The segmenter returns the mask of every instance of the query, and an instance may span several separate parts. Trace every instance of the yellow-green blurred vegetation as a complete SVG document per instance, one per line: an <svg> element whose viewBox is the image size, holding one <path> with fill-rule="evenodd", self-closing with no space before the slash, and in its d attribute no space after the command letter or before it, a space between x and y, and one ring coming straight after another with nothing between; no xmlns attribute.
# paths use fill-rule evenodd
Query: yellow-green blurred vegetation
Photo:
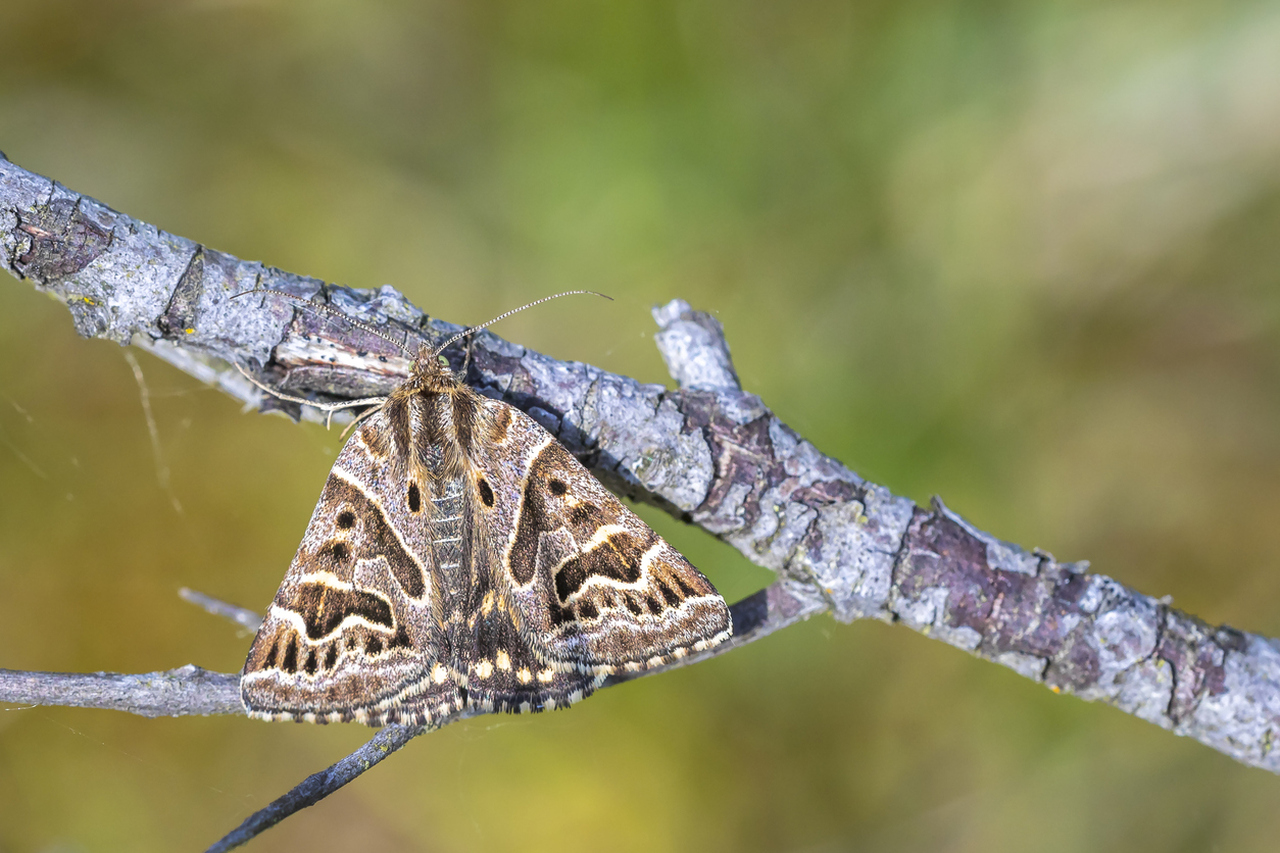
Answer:
<svg viewBox="0 0 1280 853"><path fill-rule="evenodd" d="M723 320L745 385L827 454L918 502L936 493L985 530L1093 567L1210 620L1280 636L1280 10L1274 2L606 2L39 1L5 3L0 15L0 146L10 159L163 229L240 256L359 288L393 284L434 315L472 323L558 289L601 288L618 300L563 300L505 321L496 332L531 348L664 383L647 310L678 295ZM1112 710L1067 698L903 628L822 617L709 663L606 691L565 713L472 720L422 738L352 786L255 841L254 850L1274 851L1280 780ZM282 577L340 442L335 432L257 415L141 353L172 495L161 486L135 379L119 347L76 338L64 307L5 277L0 293L0 667L145 672L189 663L238 670L250 639L177 599L181 585L261 609ZM268 724L237 718L143 720L110 711L35 708L0 711L0 852L199 850L272 798L365 740L367 729ZM770 576L697 530L645 513L733 599L764 585Z"/></svg>

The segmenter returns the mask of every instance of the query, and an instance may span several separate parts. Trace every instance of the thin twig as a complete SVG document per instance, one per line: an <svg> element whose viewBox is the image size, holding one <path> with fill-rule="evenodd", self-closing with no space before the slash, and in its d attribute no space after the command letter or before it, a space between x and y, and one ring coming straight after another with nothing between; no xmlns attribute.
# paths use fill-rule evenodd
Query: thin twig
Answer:
<svg viewBox="0 0 1280 853"><path fill-rule="evenodd" d="M221 601L205 594L182 586L177 593L182 599L203 609L210 614L224 618L252 632L257 632L264 618L257 612Z"/></svg>
<svg viewBox="0 0 1280 853"><path fill-rule="evenodd" d="M423 726L408 726L390 725L379 730L370 741L325 770L312 775L286 794L249 817L236 829L208 848L207 853L224 853L245 844L261 833L300 810L313 805L350 782L429 729Z"/></svg>

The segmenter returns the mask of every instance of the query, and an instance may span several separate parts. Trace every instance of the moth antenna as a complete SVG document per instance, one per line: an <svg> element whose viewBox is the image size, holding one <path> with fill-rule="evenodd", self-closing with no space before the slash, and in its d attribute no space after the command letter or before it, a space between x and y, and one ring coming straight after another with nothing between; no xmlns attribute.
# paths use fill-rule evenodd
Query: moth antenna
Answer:
<svg viewBox="0 0 1280 853"><path fill-rule="evenodd" d="M352 317L327 304L313 302L297 295L280 290L268 288L256 288L233 295L232 299L251 294L270 294L282 297L292 301L308 309L314 310L337 317L356 327L366 331L386 341L401 351L407 358L412 359L414 355L405 344L397 341L380 330L362 321Z"/></svg>
<svg viewBox="0 0 1280 853"><path fill-rule="evenodd" d="M594 295L613 301L611 297L599 292L587 290L573 290L544 297L517 308L508 311L482 324L468 328L448 339L431 353L431 358L434 359L455 342L514 314L527 309L564 296L581 294Z"/></svg>

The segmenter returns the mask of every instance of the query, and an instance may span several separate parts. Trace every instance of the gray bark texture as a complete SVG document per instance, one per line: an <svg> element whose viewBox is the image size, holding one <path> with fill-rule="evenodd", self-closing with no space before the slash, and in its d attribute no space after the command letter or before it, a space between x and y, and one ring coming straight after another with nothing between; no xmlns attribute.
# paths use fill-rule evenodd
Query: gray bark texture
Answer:
<svg viewBox="0 0 1280 853"><path fill-rule="evenodd" d="M777 573L778 582L734 606L735 646L822 611L845 623L863 617L899 623L1005 666L1054 690L1109 704L1243 761L1278 773L1280 754L1271 749L1280 726L1280 647L1275 640L1229 628L1211 626L1160 601L1038 550L1028 551L977 529L936 500L926 509L862 478L800 437L738 383L719 323L677 300L654 311L658 344L679 389L644 384L585 365L554 360L484 332L475 336L465 381L530 413L610 486L632 498L649 501L733 545L752 561ZM0 159L0 254L7 271L64 301L79 334L139 346L245 402L322 420L317 410L265 397L229 365L240 365L275 388L325 401L382 395L405 376L410 363L394 345L363 330L271 295L234 295L266 287L316 301L408 342L435 341L461 327L427 316L390 287L368 292L340 288L220 253L128 217ZM147 676L74 675L0 672L0 700L116 707L143 713L230 713L228 677L186 668ZM448 354L456 369L463 365L462 347Z"/></svg>

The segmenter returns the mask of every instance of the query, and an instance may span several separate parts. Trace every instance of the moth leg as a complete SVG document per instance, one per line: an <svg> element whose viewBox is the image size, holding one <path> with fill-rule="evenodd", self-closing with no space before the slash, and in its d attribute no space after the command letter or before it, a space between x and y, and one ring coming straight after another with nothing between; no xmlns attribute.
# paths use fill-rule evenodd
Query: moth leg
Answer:
<svg viewBox="0 0 1280 853"><path fill-rule="evenodd" d="M239 363L233 365L249 382L261 390L279 399L308 406L326 413L326 427L328 427L331 417L334 412L350 408L370 407L370 412L374 411L387 401L387 397L374 397L334 403L323 403L283 393L264 384L247 372ZM360 415L357 421L367 416L369 411Z"/></svg>
<svg viewBox="0 0 1280 853"><path fill-rule="evenodd" d="M365 419L379 411L379 407L375 405L362 412L355 416L351 422L345 427L340 435L340 439L345 439L348 434Z"/></svg>
<svg viewBox="0 0 1280 853"><path fill-rule="evenodd" d="M468 334L465 340L464 350L464 358L460 374L461 381L465 383L469 372L473 356L476 336L473 334Z"/></svg>

